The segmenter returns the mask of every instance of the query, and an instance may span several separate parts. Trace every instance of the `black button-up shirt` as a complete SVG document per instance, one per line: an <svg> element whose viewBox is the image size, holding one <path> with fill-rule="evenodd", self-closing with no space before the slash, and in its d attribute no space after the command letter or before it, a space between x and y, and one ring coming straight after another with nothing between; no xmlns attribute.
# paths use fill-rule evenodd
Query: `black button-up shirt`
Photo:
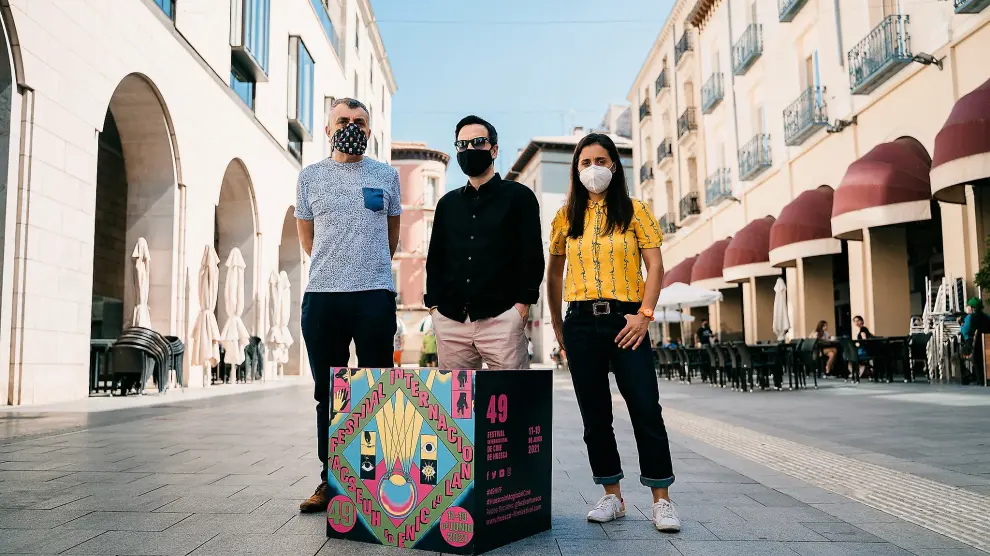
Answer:
<svg viewBox="0 0 990 556"><path fill-rule="evenodd" d="M496 173L493 178L477 189L468 184L443 196L437 205L426 266L427 287L424 301L427 307L436 307L445 317L462 322L469 318L473 321L498 316L517 303L531 305L537 303L544 272L544 260L539 205L534 192L520 183L504 180Z"/></svg>

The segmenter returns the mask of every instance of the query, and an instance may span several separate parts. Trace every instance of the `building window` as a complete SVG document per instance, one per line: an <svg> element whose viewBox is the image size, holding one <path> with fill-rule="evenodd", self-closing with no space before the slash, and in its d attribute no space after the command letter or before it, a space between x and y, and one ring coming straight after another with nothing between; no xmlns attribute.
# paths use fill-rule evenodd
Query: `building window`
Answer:
<svg viewBox="0 0 990 556"><path fill-rule="evenodd" d="M432 216L425 218L425 241L424 252L428 251L428 250L432 236L433 220Z"/></svg>
<svg viewBox="0 0 990 556"><path fill-rule="evenodd" d="M315 63L300 37L292 36L289 44L290 48L288 110L289 126L305 141L312 139L313 124Z"/></svg>
<svg viewBox="0 0 990 556"><path fill-rule="evenodd" d="M436 202L436 195L438 184L438 178L435 176L426 176L424 180L424 187L423 200L425 207L433 207Z"/></svg>
<svg viewBox="0 0 990 556"><path fill-rule="evenodd" d="M334 52L340 56L340 51L339 38L329 14L328 0L311 0L312 5L323 28L325 34Z"/></svg>
<svg viewBox="0 0 990 556"><path fill-rule="evenodd" d="M358 99L359 99L359 83L360 81L359 76L357 72L355 72L354 77L354 91L353 98Z"/></svg>
<svg viewBox="0 0 990 556"><path fill-rule="evenodd" d="M256 84L250 73L243 68L240 62L236 57L232 57L231 64L230 87L247 106L253 111L255 107L255 92Z"/></svg>
<svg viewBox="0 0 990 556"><path fill-rule="evenodd" d="M234 56L240 60L242 69L250 72L255 82L266 81L269 67L270 13L270 0L231 0L231 19L230 42Z"/></svg>
<svg viewBox="0 0 990 556"><path fill-rule="evenodd" d="M400 289L400 272L398 267L392 266L392 278L395 289L395 293L397 304L402 305L402 301Z"/></svg>
<svg viewBox="0 0 990 556"><path fill-rule="evenodd" d="M168 17L174 21L175 17L175 4L174 0L154 0L155 4L162 9L162 10Z"/></svg>
<svg viewBox="0 0 990 556"><path fill-rule="evenodd" d="M290 153L297 161L302 162L303 139L291 126L288 131L288 149Z"/></svg>
<svg viewBox="0 0 990 556"><path fill-rule="evenodd" d="M373 137L373 148L374 156L375 158L380 160L379 157L379 142L377 137Z"/></svg>
<svg viewBox="0 0 990 556"><path fill-rule="evenodd" d="M324 102L324 120L323 118L324 125L329 125L330 118L332 111L333 102L335 101L335 97L331 96L326 96ZM324 158L329 157L332 149L329 140L324 140Z"/></svg>
<svg viewBox="0 0 990 556"><path fill-rule="evenodd" d="M355 15L355 49L356 53L359 49L360 43L360 32L361 24L359 15Z"/></svg>

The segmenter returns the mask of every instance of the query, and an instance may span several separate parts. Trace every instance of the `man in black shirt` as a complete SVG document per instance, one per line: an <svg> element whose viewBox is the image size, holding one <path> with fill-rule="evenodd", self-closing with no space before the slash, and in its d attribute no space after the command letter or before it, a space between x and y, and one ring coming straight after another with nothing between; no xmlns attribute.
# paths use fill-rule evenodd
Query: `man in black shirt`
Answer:
<svg viewBox="0 0 990 556"><path fill-rule="evenodd" d="M697 339L697 343L703 346L711 345L711 339L713 332L709 325L709 321L704 320L701 325L696 334Z"/></svg>
<svg viewBox="0 0 990 556"><path fill-rule="evenodd" d="M522 184L502 179L492 165L498 153L497 132L491 124L476 116L469 116L459 121L455 131L458 164L468 177L468 184L444 195L437 205L426 266L427 286L424 300L431 313L438 346L439 367L446 369L480 369L483 361L492 369L525 369L529 367L526 330L530 305L537 303L544 270L544 262L539 205L534 193Z"/></svg>

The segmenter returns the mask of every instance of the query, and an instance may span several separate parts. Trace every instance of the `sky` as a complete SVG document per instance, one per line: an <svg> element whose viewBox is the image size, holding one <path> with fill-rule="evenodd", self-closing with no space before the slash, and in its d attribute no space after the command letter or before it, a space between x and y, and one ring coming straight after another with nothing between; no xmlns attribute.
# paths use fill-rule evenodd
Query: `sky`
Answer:
<svg viewBox="0 0 990 556"><path fill-rule="evenodd" d="M453 146L455 125L464 115L475 114L489 120L498 130L500 147L496 168L504 177L517 157L517 153L533 136L566 135L576 126L597 127L611 102L626 104L627 95L671 7L671 0L490 0L486 2L446 0L373 0L372 5L398 86L392 105L392 141L419 141L451 155L447 179L447 190L462 186L467 180L458 167Z"/></svg>

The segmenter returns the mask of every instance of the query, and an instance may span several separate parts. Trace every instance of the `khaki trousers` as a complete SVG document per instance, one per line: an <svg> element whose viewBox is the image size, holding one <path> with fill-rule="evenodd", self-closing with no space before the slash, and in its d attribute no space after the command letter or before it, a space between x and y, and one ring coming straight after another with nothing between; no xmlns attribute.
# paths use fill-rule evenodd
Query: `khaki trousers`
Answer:
<svg viewBox="0 0 990 556"><path fill-rule="evenodd" d="M498 316L473 322L469 321L462 323L443 316L438 310L433 312L433 325L436 336L440 369L453 370L467 369L474 370L481 369L483 361L491 370L523 370L529 368L528 339L525 329L526 321L514 307L510 307L507 311Z"/></svg>

